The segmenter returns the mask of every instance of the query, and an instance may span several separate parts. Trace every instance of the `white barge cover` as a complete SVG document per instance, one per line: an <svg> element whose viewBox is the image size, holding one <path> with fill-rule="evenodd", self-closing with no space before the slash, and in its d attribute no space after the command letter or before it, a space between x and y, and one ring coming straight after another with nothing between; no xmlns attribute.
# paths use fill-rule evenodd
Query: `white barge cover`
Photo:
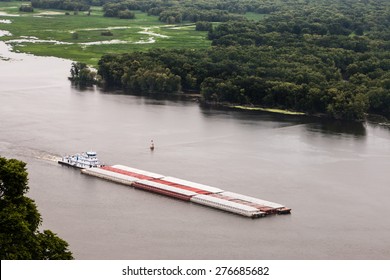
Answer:
<svg viewBox="0 0 390 280"><path fill-rule="evenodd" d="M149 177L156 179L160 179L161 178L166 176L160 174L154 173L147 171L134 168L122 165L114 165L111 167L115 168L130 172L135 173Z"/></svg>
<svg viewBox="0 0 390 280"><path fill-rule="evenodd" d="M264 200L248 196L232 192L226 191L222 193L221 194L229 197L238 199L265 206L277 209L282 208L286 207L285 206L280 204Z"/></svg>
<svg viewBox="0 0 390 280"><path fill-rule="evenodd" d="M207 195L196 195L191 198L190 201L196 203L223 210L245 216L252 217L256 217L265 216L266 214L267 213L261 211L257 208L226 200L219 198Z"/></svg>
<svg viewBox="0 0 390 280"><path fill-rule="evenodd" d="M168 177L161 178L161 180L177 184L189 187L206 191L212 193L218 193L223 192L223 190L218 188L213 187L206 185L201 184L185 180L173 177L167 176Z"/></svg>

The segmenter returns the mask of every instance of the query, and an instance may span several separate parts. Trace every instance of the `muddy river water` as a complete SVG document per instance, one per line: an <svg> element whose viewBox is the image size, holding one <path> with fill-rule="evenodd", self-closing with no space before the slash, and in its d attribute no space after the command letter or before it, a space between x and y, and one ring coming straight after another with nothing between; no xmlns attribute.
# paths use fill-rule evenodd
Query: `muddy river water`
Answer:
<svg viewBox="0 0 390 280"><path fill-rule="evenodd" d="M335 122L308 118L260 113L220 110L203 107L192 101L161 100L93 89L81 90L72 87L67 79L71 61L10 53L4 43L0 42L0 57L9 59L0 61L0 155L9 158L17 158L28 163L30 195L36 202L43 217L42 229L50 229L69 242L72 251L77 259L390 259L390 172L390 129L372 124ZM77 170L58 165L55 159L64 154L81 152L92 149L96 150L101 160L108 164L122 164L166 175L173 176L280 203L292 208L292 215L268 217L254 220L153 194L83 175ZM148 146L153 138L156 149L152 153Z"/></svg>

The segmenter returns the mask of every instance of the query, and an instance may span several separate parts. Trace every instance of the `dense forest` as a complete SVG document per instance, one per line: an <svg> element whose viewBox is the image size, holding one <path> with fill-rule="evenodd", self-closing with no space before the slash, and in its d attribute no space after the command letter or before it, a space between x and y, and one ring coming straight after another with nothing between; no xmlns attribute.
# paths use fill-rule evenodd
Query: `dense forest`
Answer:
<svg viewBox="0 0 390 280"><path fill-rule="evenodd" d="M257 22L243 19L214 24L208 35L213 47L207 50L150 50L149 52L118 55L105 55L99 63L99 73L106 85L120 87L133 91L156 92L200 91L204 100L209 102L226 103L272 107L302 111L312 114L323 114L334 118L358 120L363 119L366 113L379 114L390 118L390 2L383 0L375 1L371 0L361 1L350 0L264 1L234 1L236 3L258 3L256 7L249 5L239 12L252 11L266 13L263 19Z"/></svg>
<svg viewBox="0 0 390 280"><path fill-rule="evenodd" d="M196 23L196 30L208 31L208 38L212 43L212 47L206 50L179 49L173 50L152 49L148 52L117 55L109 54L101 57L98 72L105 86L122 88L132 92L173 93L192 91L200 92L204 101L209 102L269 107L300 111L340 119L362 120L368 113L390 117L390 1L386 0L214 0L65 0L32 0L33 7L55 7L63 9L71 4L75 5L74 9L88 9L92 5L101 5L105 16L134 19L134 11L139 10L159 17L160 21L170 24ZM247 13L257 14L257 21L247 19ZM82 75L90 77L88 70L84 67ZM76 66L73 73L78 73Z"/></svg>
<svg viewBox="0 0 390 280"><path fill-rule="evenodd" d="M72 254L68 249L68 243L49 230L45 230L41 233L38 229L42 221L41 216L34 201L24 195L29 191L28 182L28 176L25 163L15 159L7 159L0 156L0 259L5 260L29 260L33 259L38 260L68 260L73 259Z"/></svg>

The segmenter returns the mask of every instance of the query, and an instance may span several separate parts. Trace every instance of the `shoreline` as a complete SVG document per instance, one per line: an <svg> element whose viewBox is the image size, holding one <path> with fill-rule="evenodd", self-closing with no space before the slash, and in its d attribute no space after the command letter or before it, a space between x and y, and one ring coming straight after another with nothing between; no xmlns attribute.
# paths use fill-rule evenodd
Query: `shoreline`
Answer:
<svg viewBox="0 0 390 280"><path fill-rule="evenodd" d="M303 112L293 111L281 109L273 108L268 108L252 106L234 105L227 105L227 107L233 109L237 109L247 111L259 111L273 113L287 115L295 115L308 116L308 114Z"/></svg>

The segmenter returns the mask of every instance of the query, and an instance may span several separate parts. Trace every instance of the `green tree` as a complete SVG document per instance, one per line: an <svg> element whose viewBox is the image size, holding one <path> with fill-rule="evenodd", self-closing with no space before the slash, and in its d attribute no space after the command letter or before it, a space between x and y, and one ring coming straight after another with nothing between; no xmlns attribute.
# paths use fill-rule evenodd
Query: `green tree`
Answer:
<svg viewBox="0 0 390 280"><path fill-rule="evenodd" d="M96 72L91 70L85 63L81 63L77 62L78 63L72 63L72 66L70 72L71 72L71 76L69 78L72 82L79 86L83 87L84 86L90 86L96 83L97 82L96 78L97 78Z"/></svg>
<svg viewBox="0 0 390 280"><path fill-rule="evenodd" d="M34 10L32 6L31 5L27 5L23 4L19 7L19 11L24 12L34 12Z"/></svg>
<svg viewBox="0 0 390 280"><path fill-rule="evenodd" d="M0 157L0 199L4 198L11 199L19 198L28 192L29 187L28 186L28 181L27 177L26 164L15 159L8 160L4 158Z"/></svg>
<svg viewBox="0 0 390 280"><path fill-rule="evenodd" d="M42 220L35 203L32 199L24 196L28 190L28 176L25 163L14 159L7 159L0 156L0 259L55 259L68 260L73 259L72 254L68 249L68 243L50 231L46 230L42 233L38 230Z"/></svg>
<svg viewBox="0 0 390 280"><path fill-rule="evenodd" d="M119 18L124 19L134 19L135 17L135 13L126 9L127 10L119 11L118 14Z"/></svg>
<svg viewBox="0 0 390 280"><path fill-rule="evenodd" d="M212 29L212 24L211 22L199 21L197 22L196 23L196 28L194 28L198 31L211 31Z"/></svg>

